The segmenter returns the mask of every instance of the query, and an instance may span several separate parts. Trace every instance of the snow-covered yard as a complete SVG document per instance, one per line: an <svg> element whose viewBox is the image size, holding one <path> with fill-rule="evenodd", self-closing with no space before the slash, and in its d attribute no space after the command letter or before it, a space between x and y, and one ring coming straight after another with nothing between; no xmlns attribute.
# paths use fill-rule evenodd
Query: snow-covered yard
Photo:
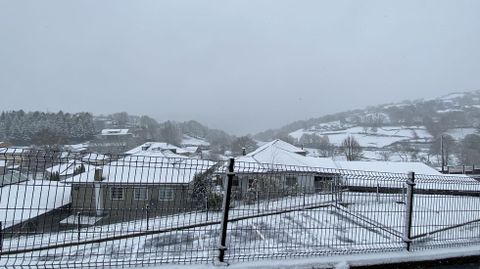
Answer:
<svg viewBox="0 0 480 269"><path fill-rule="evenodd" d="M227 242L226 260L233 263L240 261L276 257L294 257L318 255L331 255L402 250L406 247L401 237L404 227L405 204L401 202L402 196L398 194L385 194L349 192L343 194L342 203L335 203L330 195L303 195L273 200L250 205L237 205L231 210ZM42 266L81 265L96 264L131 265L163 263L213 263L218 255L218 245L220 212L193 212L149 219L148 223L150 231L164 231L159 233L145 234L123 239L58 248L1 257L1 263L8 265L31 263ZM413 247L419 249L435 246L479 241L480 225L476 222L480 217L480 211L477 207L480 197L451 195L433 195L419 194L415 196L412 235L418 235L438 230L450 226L468 222L472 223L454 229L425 236L413 242ZM4 239L4 251L8 250L66 242L76 242L78 235L76 229L63 232ZM147 231L147 220L140 220L122 223L80 229L80 241L89 240Z"/></svg>

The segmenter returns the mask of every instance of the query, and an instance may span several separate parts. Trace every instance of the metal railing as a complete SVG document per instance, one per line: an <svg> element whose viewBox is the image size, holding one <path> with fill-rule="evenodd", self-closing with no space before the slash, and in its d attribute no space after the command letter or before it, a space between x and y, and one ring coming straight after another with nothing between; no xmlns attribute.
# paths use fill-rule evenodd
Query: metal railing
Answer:
<svg viewBox="0 0 480 269"><path fill-rule="evenodd" d="M82 154L9 149L0 155L0 268L38 268L139 266L167 263L231 263L268 258L282 258L405 250L414 251L423 249L480 243L480 182L466 176L430 175L361 171L314 167L241 162L230 160L217 162L188 158L168 158L155 156Z"/></svg>

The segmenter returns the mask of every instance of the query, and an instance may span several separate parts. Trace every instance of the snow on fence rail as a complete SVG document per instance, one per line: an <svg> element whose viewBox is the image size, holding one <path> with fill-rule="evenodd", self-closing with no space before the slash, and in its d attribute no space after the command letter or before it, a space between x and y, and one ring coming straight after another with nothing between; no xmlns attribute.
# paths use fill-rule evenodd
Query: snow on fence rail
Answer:
<svg viewBox="0 0 480 269"><path fill-rule="evenodd" d="M0 267L37 268L134 266L167 263L211 263L219 260L230 262L276 257L293 257L317 255L334 255L407 249L414 250L455 245L480 243L480 183L466 176L429 175L351 170L328 167L281 165L230 160L217 162L192 158L161 150L148 155L69 154L65 152L4 149L0 156L0 208Z"/></svg>

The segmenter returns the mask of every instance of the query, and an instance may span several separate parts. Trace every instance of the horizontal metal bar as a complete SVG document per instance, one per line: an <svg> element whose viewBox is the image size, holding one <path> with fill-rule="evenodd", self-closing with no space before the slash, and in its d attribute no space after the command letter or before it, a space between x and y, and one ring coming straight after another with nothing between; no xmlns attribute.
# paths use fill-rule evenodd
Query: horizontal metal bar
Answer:
<svg viewBox="0 0 480 269"><path fill-rule="evenodd" d="M477 220L474 220L451 226L437 230L430 232L417 235L413 236L411 236L411 239L417 239L423 237L424 237L441 232L447 231L453 229L468 225L476 222L480 222L480 219L475 219Z"/></svg>
<svg viewBox="0 0 480 269"><path fill-rule="evenodd" d="M2 251L0 257L6 255L11 255L45 250L52 249L69 247L82 245L89 244L100 243L125 239L148 235L159 234L175 231L178 231L188 229L220 224L222 222L218 220L182 226L149 231L145 231L134 233L116 236L109 237L83 241L78 241L60 244L49 245L49 246L36 247L25 249L12 250ZM229 219L229 222L234 222L253 218L276 215L281 214L297 211L313 209L332 206L331 201L327 203L318 205L313 205L302 207L297 207L283 210L250 215L232 218Z"/></svg>

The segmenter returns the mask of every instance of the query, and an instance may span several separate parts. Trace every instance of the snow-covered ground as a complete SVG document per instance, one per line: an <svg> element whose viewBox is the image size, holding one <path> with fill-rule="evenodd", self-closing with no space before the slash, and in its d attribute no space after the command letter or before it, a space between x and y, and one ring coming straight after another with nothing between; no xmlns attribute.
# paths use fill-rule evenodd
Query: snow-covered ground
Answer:
<svg viewBox="0 0 480 269"><path fill-rule="evenodd" d="M423 126L388 126L377 128L375 132L370 128L365 128L357 126L344 129L330 130L318 129L320 130L304 129L300 129L289 134L296 139L300 139L303 134L314 134L322 136L327 136L332 144L339 146L346 137L351 136L355 137L362 147L369 147L382 148L398 142L403 142L407 141L412 142L428 142L433 138Z"/></svg>
<svg viewBox="0 0 480 269"><path fill-rule="evenodd" d="M344 192L341 203L335 203L330 195L303 195L272 200L250 205L238 204L231 210L227 244L226 260L231 263L237 263L241 261L278 257L299 257L321 255L338 255L405 250L405 245L401 236L405 227L404 220L405 205L403 193L387 194ZM47 267L55 265L60 268L68 264L80 266L95 263L103 263L115 265L131 265L165 263L214 263L218 254L218 245L220 212L195 212L149 219L149 230L163 230L162 233L135 236L130 238L39 251L2 257L1 263L11 266L16 262L24 264L29 263ZM477 221L480 217L480 209L476 206L480 201L480 197L447 195L429 195L419 194L415 196L412 236L434 232L450 226L471 222L470 224L446 231L424 236L413 242L413 249L421 249L458 243L479 242L480 226ZM39 246L61 242L74 242L77 238L77 230L59 233L39 234L35 236L26 236L19 238L6 238L4 242L4 251L27 247ZM80 240L98 239L104 236L115 236L146 231L147 220L141 220L116 224L80 229ZM195 227L182 227L193 224L200 224Z"/></svg>
<svg viewBox="0 0 480 269"><path fill-rule="evenodd" d="M421 160L428 162L438 164L438 156L434 156L428 153L433 137L424 126L385 126L374 129L368 127L354 126L350 124L342 124L338 121L334 121L307 128L299 129L289 134L294 138L299 139L305 134L314 134L328 137L330 143L336 146L340 146L343 140L349 136L354 137L364 149L363 154L363 160L385 160L385 158L391 161L396 161L400 162ZM444 134L452 136L456 141L460 141L466 136L470 134L477 134L476 128L453 128L446 131ZM411 152L401 152L392 148L397 143L409 143L417 152L414 159ZM318 156L317 149L307 149L310 156ZM342 158L342 156L336 156L336 158ZM451 161L454 161L453 155Z"/></svg>

